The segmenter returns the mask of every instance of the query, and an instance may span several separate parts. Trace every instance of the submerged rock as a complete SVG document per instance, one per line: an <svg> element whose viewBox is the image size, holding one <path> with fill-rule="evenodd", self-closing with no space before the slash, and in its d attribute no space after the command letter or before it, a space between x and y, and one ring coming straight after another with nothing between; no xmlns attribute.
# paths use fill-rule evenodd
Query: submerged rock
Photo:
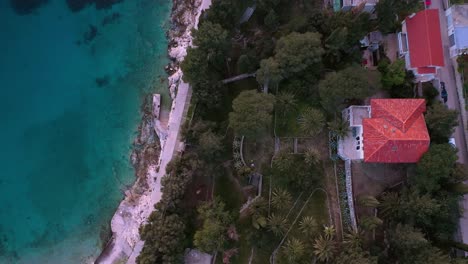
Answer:
<svg viewBox="0 0 468 264"><path fill-rule="evenodd" d="M69 8L72 12L77 12L92 4L95 4L96 9L100 10L101 9L109 9L115 4L122 2L124 0L67 0L67 4Z"/></svg>
<svg viewBox="0 0 468 264"><path fill-rule="evenodd" d="M97 27L93 25L90 24L87 31L83 34L83 42L87 44L89 43L97 36L98 32Z"/></svg>
<svg viewBox="0 0 468 264"><path fill-rule="evenodd" d="M120 13L115 12L105 17L104 18L101 23L102 25L103 26L114 23L119 20L121 16Z"/></svg>
<svg viewBox="0 0 468 264"><path fill-rule="evenodd" d="M50 1L48 0L10 0L10 4L16 14L21 15L27 15L31 13L42 6L48 3Z"/></svg>
<svg viewBox="0 0 468 264"><path fill-rule="evenodd" d="M96 78L95 81L97 86L100 87L104 87L108 85L109 85L110 81L110 77L108 75L104 75L106 76Z"/></svg>

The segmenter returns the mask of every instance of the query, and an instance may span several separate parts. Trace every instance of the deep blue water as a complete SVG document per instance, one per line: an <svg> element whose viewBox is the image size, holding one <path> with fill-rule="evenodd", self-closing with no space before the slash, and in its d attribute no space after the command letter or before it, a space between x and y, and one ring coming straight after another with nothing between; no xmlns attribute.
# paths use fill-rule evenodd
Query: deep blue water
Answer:
<svg viewBox="0 0 468 264"><path fill-rule="evenodd" d="M95 257L99 254L102 242L100 238L122 197L122 184L130 184L134 179L134 173L128 158L140 119L140 107L144 94L157 91L166 94L166 84L160 82L165 77L163 66L167 63L165 34L171 3L167 0L126 0L114 5L109 9L97 10L93 4L78 12L71 12L65 0L50 0L30 14L18 15L11 8L10 1L2 0L0 4L0 122L0 263L81 263L89 257Z"/></svg>

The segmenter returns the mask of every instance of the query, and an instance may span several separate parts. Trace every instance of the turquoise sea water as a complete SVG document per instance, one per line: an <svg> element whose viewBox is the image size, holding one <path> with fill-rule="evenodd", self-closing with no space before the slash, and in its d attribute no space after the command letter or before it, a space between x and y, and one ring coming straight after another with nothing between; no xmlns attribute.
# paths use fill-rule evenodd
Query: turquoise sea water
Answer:
<svg viewBox="0 0 468 264"><path fill-rule="evenodd" d="M11 9L9 1L3 0L0 4L0 170L0 263L84 263L88 257L96 257L100 252L102 241L100 239L122 197L123 184L130 184L134 179L134 173L129 160L132 142L136 135L143 95L149 92L160 92L166 94L166 84L160 81L166 78L162 67L167 63L166 54L167 42L165 37L171 4L169 0L125 0L106 10L96 10L93 5L75 13L69 10L64 0L52 0L30 14L19 16ZM90 25L95 26L98 34L92 40L90 36ZM83 38L88 31L88 42Z"/></svg>

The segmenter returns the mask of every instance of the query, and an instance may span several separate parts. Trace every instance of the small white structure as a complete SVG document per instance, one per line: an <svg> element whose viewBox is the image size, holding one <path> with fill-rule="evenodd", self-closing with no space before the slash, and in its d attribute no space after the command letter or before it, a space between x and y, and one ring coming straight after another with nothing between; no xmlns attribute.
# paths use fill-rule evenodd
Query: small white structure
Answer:
<svg viewBox="0 0 468 264"><path fill-rule="evenodd" d="M347 136L339 139L338 146L338 155L345 160L360 160L364 159L363 144L363 132L362 119L371 117L371 106L350 106L342 111L343 120L346 120L349 124L350 129Z"/></svg>
<svg viewBox="0 0 468 264"><path fill-rule="evenodd" d="M447 20L448 33L449 37L450 55L452 58L467 52L468 50L468 3L463 5L454 5L447 9L445 13Z"/></svg>

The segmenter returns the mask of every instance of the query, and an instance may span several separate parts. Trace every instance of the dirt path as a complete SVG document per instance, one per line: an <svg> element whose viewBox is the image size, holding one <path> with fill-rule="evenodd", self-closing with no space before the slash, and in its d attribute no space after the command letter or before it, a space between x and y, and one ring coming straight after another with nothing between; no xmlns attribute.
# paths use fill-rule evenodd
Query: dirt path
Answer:
<svg viewBox="0 0 468 264"><path fill-rule="evenodd" d="M342 238L343 236L342 220L341 213L339 197L336 181L335 171L334 170L332 161L325 161L324 164L324 172L326 176L325 187L328 194L328 205L332 216L333 224L336 229L336 233L338 238Z"/></svg>

